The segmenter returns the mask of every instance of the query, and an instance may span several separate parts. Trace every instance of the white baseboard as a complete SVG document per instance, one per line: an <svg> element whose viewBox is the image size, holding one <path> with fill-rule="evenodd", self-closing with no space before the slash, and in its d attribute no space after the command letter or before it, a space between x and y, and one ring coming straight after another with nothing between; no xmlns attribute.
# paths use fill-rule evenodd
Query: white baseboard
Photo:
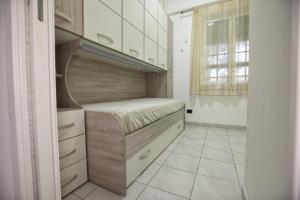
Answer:
<svg viewBox="0 0 300 200"><path fill-rule="evenodd" d="M187 125L202 126L206 127L221 128L231 129L240 130L247 130L247 127L246 126L232 125L216 124L210 123L194 122L186 122Z"/></svg>

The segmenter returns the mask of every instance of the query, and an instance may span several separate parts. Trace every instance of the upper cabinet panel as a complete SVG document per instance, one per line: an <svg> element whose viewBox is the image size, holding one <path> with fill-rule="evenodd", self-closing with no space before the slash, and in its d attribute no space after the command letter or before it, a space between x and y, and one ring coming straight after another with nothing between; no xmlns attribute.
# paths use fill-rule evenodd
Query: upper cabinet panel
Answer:
<svg viewBox="0 0 300 200"><path fill-rule="evenodd" d="M145 0L145 6L146 8L155 19L158 19L158 0Z"/></svg>
<svg viewBox="0 0 300 200"><path fill-rule="evenodd" d="M98 0L101 1L106 5L108 6L120 15L122 14L122 0Z"/></svg>
<svg viewBox="0 0 300 200"><path fill-rule="evenodd" d="M149 37L154 41L157 43L157 36L158 24L156 20L150 15L148 11L146 11L145 14L145 34Z"/></svg>
<svg viewBox="0 0 300 200"><path fill-rule="evenodd" d="M98 0L84 0L84 37L88 39L106 46L116 50L121 51L122 43L122 21L121 17L101 2Z"/></svg>
<svg viewBox="0 0 300 200"><path fill-rule="evenodd" d="M158 10L158 20L160 25L166 30L167 30L168 24L168 19L167 15L161 5L159 3Z"/></svg>
<svg viewBox="0 0 300 200"><path fill-rule="evenodd" d="M158 31L159 35L158 33L158 45L164 49L167 50L167 43L168 45L167 36L167 32L160 26L159 25Z"/></svg>
<svg viewBox="0 0 300 200"><path fill-rule="evenodd" d="M83 34L82 21L82 0L55 0L55 24L56 26L72 32L81 35Z"/></svg>
<svg viewBox="0 0 300 200"><path fill-rule="evenodd" d="M133 25L141 31L143 32L144 28L144 8L142 4L137 0L123 0L123 18L130 22Z"/></svg>

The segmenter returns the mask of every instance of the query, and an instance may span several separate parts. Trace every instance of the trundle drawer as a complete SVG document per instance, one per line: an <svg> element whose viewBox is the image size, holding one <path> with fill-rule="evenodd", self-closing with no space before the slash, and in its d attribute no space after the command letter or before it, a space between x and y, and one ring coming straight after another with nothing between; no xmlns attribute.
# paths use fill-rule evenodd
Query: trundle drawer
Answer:
<svg viewBox="0 0 300 200"><path fill-rule="evenodd" d="M144 171L153 160L160 155L160 154L171 142L183 129L184 127L184 119L180 119L180 120L168 129L158 137L148 144L146 146L133 156L128 159L126 164L127 178L127 186L129 186L137 177L140 173Z"/></svg>
<svg viewBox="0 0 300 200"><path fill-rule="evenodd" d="M81 135L70 139L59 142L59 148L60 156L59 154L60 164L60 169L66 168L74 163L83 159L86 158L86 152L85 135Z"/></svg>
<svg viewBox="0 0 300 200"><path fill-rule="evenodd" d="M59 141L67 139L75 136L80 135L85 133L85 129L84 112L83 110L69 110L61 109L63 110L58 110L58 137Z"/></svg>
<svg viewBox="0 0 300 200"><path fill-rule="evenodd" d="M81 185L87 181L87 170L86 159L81 161L80 161L66 168L61 171L61 189L62 197L66 195Z"/></svg>

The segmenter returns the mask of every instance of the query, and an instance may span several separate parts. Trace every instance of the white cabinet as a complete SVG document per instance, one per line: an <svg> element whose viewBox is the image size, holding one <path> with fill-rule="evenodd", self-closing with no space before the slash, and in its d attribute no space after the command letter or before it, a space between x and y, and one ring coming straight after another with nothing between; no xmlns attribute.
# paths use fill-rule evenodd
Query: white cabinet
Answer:
<svg viewBox="0 0 300 200"><path fill-rule="evenodd" d="M154 65L157 65L158 61L157 63L157 44L153 42L153 41L146 37L145 38L145 56L144 61Z"/></svg>
<svg viewBox="0 0 300 200"><path fill-rule="evenodd" d="M158 25L156 20L150 15L148 11L146 11L145 14L145 34L154 41L157 42L157 33Z"/></svg>
<svg viewBox="0 0 300 200"><path fill-rule="evenodd" d="M144 6L137 0L123 0L123 18L127 20L141 31L145 30L144 29Z"/></svg>
<svg viewBox="0 0 300 200"><path fill-rule="evenodd" d="M123 21L123 53L127 54L138 59L143 59L143 50L144 44L143 46L144 41L143 38L144 38L143 34L131 25L124 20Z"/></svg>
<svg viewBox="0 0 300 200"><path fill-rule="evenodd" d="M167 32L160 26L159 25L158 32L158 45L166 50L167 50Z"/></svg>
<svg viewBox="0 0 300 200"><path fill-rule="evenodd" d="M159 3L158 10L158 21L161 26L166 30L167 30L168 26L168 19L167 15L161 5Z"/></svg>
<svg viewBox="0 0 300 200"><path fill-rule="evenodd" d="M158 0L145 0L145 8L150 12L152 16L156 19L158 18Z"/></svg>
<svg viewBox="0 0 300 200"><path fill-rule="evenodd" d="M158 47L158 67L162 68L163 69L167 70L167 51L163 49L160 47Z"/></svg>
<svg viewBox="0 0 300 200"><path fill-rule="evenodd" d="M101 1L106 5L112 9L120 15L122 14L122 0L99 0L97 1Z"/></svg>
<svg viewBox="0 0 300 200"><path fill-rule="evenodd" d="M106 46L116 50L121 51L122 25L121 26L122 21L121 17L101 2L98 0L84 0L84 37L88 39Z"/></svg>

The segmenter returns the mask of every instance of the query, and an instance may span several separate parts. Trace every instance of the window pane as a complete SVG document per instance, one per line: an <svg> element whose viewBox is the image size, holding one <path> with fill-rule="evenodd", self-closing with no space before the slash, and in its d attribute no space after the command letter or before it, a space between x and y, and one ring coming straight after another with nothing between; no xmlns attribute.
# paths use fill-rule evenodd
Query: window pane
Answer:
<svg viewBox="0 0 300 200"><path fill-rule="evenodd" d="M246 77L237 77L237 82L245 82L247 80Z"/></svg>
<svg viewBox="0 0 300 200"><path fill-rule="evenodd" d="M236 56L236 62L239 63L246 62L247 60L246 61L247 57L246 58L247 53L245 52L241 53L237 53Z"/></svg>
<svg viewBox="0 0 300 200"><path fill-rule="evenodd" d="M218 82L217 81L217 78L209 78L209 82L214 83Z"/></svg>
<svg viewBox="0 0 300 200"><path fill-rule="evenodd" d="M228 44L220 44L219 47L219 54L228 54Z"/></svg>
<svg viewBox="0 0 300 200"><path fill-rule="evenodd" d="M225 77L223 78L218 78L218 82L221 83L223 83L227 81L227 78Z"/></svg>
<svg viewBox="0 0 300 200"><path fill-rule="evenodd" d="M244 67L238 67L236 72L236 76L245 76L246 72L246 68Z"/></svg>
<svg viewBox="0 0 300 200"><path fill-rule="evenodd" d="M218 50L217 52L218 48L217 47L219 46L215 45L211 45L209 46L208 47L208 55L217 55L218 54Z"/></svg>
<svg viewBox="0 0 300 200"><path fill-rule="evenodd" d="M217 77L217 69L215 68L211 68L213 69L208 69L208 76L211 77Z"/></svg>
<svg viewBox="0 0 300 200"><path fill-rule="evenodd" d="M219 68L218 71L218 77L227 77L228 75L228 69L226 68Z"/></svg>
<svg viewBox="0 0 300 200"><path fill-rule="evenodd" d="M219 65L222 64L227 64L228 62L228 55L219 55L218 59L218 63Z"/></svg>

